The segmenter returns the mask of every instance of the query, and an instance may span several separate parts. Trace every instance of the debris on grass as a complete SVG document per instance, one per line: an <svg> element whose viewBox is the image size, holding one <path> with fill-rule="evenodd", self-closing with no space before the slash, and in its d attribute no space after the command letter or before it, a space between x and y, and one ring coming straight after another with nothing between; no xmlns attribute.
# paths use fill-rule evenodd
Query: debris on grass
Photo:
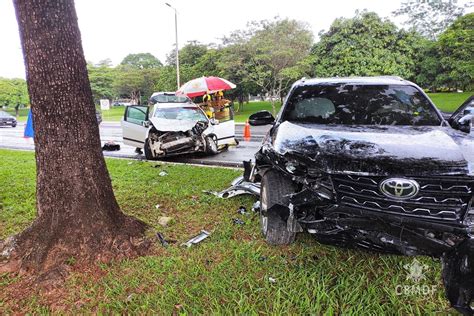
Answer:
<svg viewBox="0 0 474 316"><path fill-rule="evenodd" d="M247 210L244 206L240 206L238 210L237 211L238 214L244 215L248 214Z"/></svg>
<svg viewBox="0 0 474 316"><path fill-rule="evenodd" d="M244 221L238 218L233 218L232 220L235 225L244 225L245 223Z"/></svg>
<svg viewBox="0 0 474 316"><path fill-rule="evenodd" d="M161 171L159 174L159 176L164 177L162 176L166 176L169 174L165 171Z"/></svg>
<svg viewBox="0 0 474 316"><path fill-rule="evenodd" d="M190 247L194 244L196 244L202 241L208 237L209 237L210 233L205 230L201 230L201 232L197 235L181 245L183 246Z"/></svg>
<svg viewBox="0 0 474 316"><path fill-rule="evenodd" d="M158 218L158 222L161 226L165 227L169 224L172 219L172 217L164 216L162 216Z"/></svg>
<svg viewBox="0 0 474 316"><path fill-rule="evenodd" d="M257 196L261 195L260 194L260 183L254 183L247 181L245 181L243 175L233 180L230 187L220 192L203 190L204 193L211 194L216 196L220 198L228 199L238 195L249 194Z"/></svg>
<svg viewBox="0 0 474 316"><path fill-rule="evenodd" d="M168 248L169 244L165 239L163 235L162 235L159 231L156 235L162 246L166 248L167 246Z"/></svg>
<svg viewBox="0 0 474 316"><path fill-rule="evenodd" d="M157 209L158 209L162 206L160 204L156 204L155 207Z"/></svg>
<svg viewBox="0 0 474 316"><path fill-rule="evenodd" d="M253 205L252 207L252 211L255 212L260 212L260 201L256 201Z"/></svg>
<svg viewBox="0 0 474 316"><path fill-rule="evenodd" d="M276 283L277 281L275 278L271 277L269 277L268 280L270 283Z"/></svg>

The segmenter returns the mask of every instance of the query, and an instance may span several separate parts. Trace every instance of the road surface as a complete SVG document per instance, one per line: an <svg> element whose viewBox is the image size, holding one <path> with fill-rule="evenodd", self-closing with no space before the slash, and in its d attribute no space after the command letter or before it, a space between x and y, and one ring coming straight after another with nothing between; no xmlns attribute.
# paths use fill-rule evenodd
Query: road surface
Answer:
<svg viewBox="0 0 474 316"><path fill-rule="evenodd" d="M253 159L255 152L260 148L261 140L271 126L265 126L251 127L251 131L252 137L250 141L244 141L242 138L244 125L236 125L236 136L240 143L237 147L232 146L227 150L213 156L199 155L176 157L166 159L165 161L199 164L224 166L241 167L242 161ZM121 148L119 151L108 152L104 150L104 155L110 157L137 159L144 159L144 155L136 155L134 147L123 144L121 128L119 122L102 122L100 126L100 134L102 145L106 142L111 141L120 144ZM0 148L18 149L25 150L34 150L34 142L32 138L23 138L24 127L24 123L20 123L16 128L6 127L0 127Z"/></svg>

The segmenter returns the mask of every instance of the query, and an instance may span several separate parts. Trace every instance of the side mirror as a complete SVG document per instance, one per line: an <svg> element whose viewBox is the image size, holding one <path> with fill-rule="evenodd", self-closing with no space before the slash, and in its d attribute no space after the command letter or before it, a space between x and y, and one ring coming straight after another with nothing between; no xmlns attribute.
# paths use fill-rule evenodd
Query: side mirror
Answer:
<svg viewBox="0 0 474 316"><path fill-rule="evenodd" d="M147 129L150 125L150 121L142 121L142 126L146 127Z"/></svg>
<svg viewBox="0 0 474 316"><path fill-rule="evenodd" d="M257 112L249 116L249 124L253 126L267 125L272 124L275 122L275 118L273 116L269 111L263 110L258 112Z"/></svg>
<svg viewBox="0 0 474 316"><path fill-rule="evenodd" d="M208 121L210 121L211 125L218 125L219 124L219 120L215 119L216 118L212 118Z"/></svg>
<svg viewBox="0 0 474 316"><path fill-rule="evenodd" d="M474 120L474 115L472 114L466 114L461 118L459 119L457 123L459 130L466 133L470 133L472 128L472 124Z"/></svg>

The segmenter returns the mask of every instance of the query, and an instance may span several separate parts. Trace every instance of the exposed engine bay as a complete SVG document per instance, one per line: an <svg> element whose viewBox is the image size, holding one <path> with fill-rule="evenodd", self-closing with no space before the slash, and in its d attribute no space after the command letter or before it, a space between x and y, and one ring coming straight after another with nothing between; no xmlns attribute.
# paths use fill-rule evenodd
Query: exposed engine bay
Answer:
<svg viewBox="0 0 474 316"><path fill-rule="evenodd" d="M207 152L209 145L209 141L206 140L206 135L202 134L208 128L208 122L198 121L194 127L186 131L159 131L153 126L149 132L148 141L149 150L154 158L165 157L183 154L199 152Z"/></svg>

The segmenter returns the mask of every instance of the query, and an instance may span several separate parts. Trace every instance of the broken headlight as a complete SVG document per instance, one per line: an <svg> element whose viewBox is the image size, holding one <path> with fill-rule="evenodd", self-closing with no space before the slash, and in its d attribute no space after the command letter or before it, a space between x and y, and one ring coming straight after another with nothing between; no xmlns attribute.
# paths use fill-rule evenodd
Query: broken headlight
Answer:
<svg viewBox="0 0 474 316"><path fill-rule="evenodd" d="M294 161L289 161L285 164L285 168L290 174L297 175L302 175L306 174L307 170L306 166L305 166L298 162Z"/></svg>

